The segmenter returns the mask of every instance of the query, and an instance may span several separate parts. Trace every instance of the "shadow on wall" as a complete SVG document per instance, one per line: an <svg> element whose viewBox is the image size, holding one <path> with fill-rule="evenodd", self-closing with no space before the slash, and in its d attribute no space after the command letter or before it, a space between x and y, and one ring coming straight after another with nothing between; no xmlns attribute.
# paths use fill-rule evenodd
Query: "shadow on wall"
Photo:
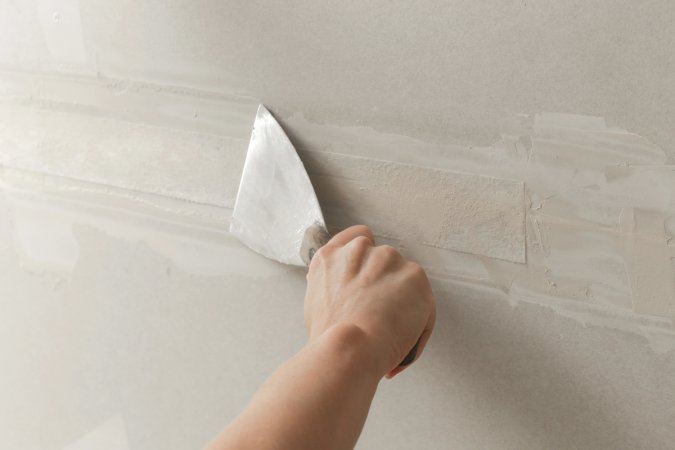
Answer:
<svg viewBox="0 0 675 450"><path fill-rule="evenodd" d="M462 416L481 435L490 434L492 440L499 439L500 448L626 448L668 448L672 443L672 423L675 383L671 375L675 369L675 355L654 355L645 339L604 328L587 327L558 315L551 309L523 303L512 309L508 304L479 298L453 288L454 293L438 292L438 320L428 358L435 358L449 378L444 394L433 396L444 406L458 404L458 399L448 399L447 388L456 385L471 398L461 400L460 407L469 406Z"/></svg>

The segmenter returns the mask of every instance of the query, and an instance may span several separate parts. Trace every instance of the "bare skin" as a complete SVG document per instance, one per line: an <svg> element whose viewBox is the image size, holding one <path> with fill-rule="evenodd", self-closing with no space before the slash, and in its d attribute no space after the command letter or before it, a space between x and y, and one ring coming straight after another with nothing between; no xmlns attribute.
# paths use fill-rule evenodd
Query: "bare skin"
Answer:
<svg viewBox="0 0 675 450"><path fill-rule="evenodd" d="M415 360L421 356L432 331L435 320L435 303L427 277L420 266L405 259L391 246L375 246L373 234L367 227L359 225L344 230L318 251L310 264L305 302L304 315L309 338L305 346L294 356L280 367L261 387L242 414L208 445L207 450L254 449L258 450L353 449L361 432L379 382L384 377L391 378L407 368L398 366L419 339L419 345Z"/></svg>

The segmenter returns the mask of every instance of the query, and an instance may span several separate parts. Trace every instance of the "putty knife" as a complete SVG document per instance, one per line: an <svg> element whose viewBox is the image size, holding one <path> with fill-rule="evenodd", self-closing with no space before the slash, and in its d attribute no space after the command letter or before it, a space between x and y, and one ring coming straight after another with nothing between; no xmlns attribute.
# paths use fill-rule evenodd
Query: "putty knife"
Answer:
<svg viewBox="0 0 675 450"><path fill-rule="evenodd" d="M267 257L286 264L308 266L311 258L318 249L328 241L329 237L321 210L312 185L297 152L279 124L264 106L259 105L257 112L231 220L230 232L250 248Z"/></svg>
<svg viewBox="0 0 675 450"><path fill-rule="evenodd" d="M286 264L308 266L315 252L330 239L317 197L302 163L294 147L277 121L264 106L260 104L258 108L248 149L230 226L230 232L251 249L267 257ZM417 349L417 343L400 365L410 364L414 359Z"/></svg>

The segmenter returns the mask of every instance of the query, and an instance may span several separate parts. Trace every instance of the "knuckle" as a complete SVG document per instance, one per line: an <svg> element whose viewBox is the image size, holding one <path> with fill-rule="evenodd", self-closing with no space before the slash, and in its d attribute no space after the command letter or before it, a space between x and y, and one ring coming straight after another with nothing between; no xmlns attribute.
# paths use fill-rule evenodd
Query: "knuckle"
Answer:
<svg viewBox="0 0 675 450"><path fill-rule="evenodd" d="M318 264L326 261L332 255L334 251L333 247L328 245L324 245L324 246L318 249L312 258L310 266L314 264Z"/></svg>
<svg viewBox="0 0 675 450"><path fill-rule="evenodd" d="M312 262L316 261L320 261L326 258L329 251L326 245L323 247L319 248L315 253L312 259Z"/></svg>
<svg viewBox="0 0 675 450"><path fill-rule="evenodd" d="M426 273L421 265L417 263L413 262L408 262L408 268L409 272L412 278L420 282L427 283L427 278Z"/></svg>
<svg viewBox="0 0 675 450"><path fill-rule="evenodd" d="M371 246L371 241L365 236L357 236L350 243L353 248L360 251L365 249L367 247Z"/></svg>
<svg viewBox="0 0 675 450"><path fill-rule="evenodd" d="M421 265L415 262L411 261L410 260L407 264L408 270L412 273L416 275L423 271Z"/></svg>
<svg viewBox="0 0 675 450"><path fill-rule="evenodd" d="M388 259L395 259L401 257L401 256L398 250L393 247L389 245L382 245L378 247L378 249L379 253L383 256Z"/></svg>
<svg viewBox="0 0 675 450"><path fill-rule="evenodd" d="M358 225L354 226L357 228L359 234L360 234L370 240L373 241L373 234L371 230L368 226L364 225Z"/></svg>

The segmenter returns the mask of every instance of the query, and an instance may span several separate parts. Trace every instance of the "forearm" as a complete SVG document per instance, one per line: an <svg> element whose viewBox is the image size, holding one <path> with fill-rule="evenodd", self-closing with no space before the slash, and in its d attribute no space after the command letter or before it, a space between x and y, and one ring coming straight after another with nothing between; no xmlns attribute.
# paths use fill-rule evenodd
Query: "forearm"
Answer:
<svg viewBox="0 0 675 450"><path fill-rule="evenodd" d="M276 371L258 391L244 412L209 445L208 450L243 449L295 449L352 449L361 431L383 370L380 361L371 357L367 349L368 337L357 327L340 325L332 328L305 347Z"/></svg>

